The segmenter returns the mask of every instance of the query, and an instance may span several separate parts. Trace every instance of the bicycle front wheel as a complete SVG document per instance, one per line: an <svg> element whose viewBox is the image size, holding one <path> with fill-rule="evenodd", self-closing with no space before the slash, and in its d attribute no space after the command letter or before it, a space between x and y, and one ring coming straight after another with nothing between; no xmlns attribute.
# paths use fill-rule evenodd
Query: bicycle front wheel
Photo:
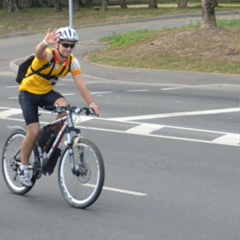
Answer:
<svg viewBox="0 0 240 240"><path fill-rule="evenodd" d="M103 159L101 154L99 150L95 144L89 140L80 138L77 143L73 150L75 161L75 173L72 172L69 150L70 149L66 148L62 155L59 166L58 177L59 185L62 195L67 202L72 206L78 208L84 208L88 207L94 203L98 198L102 190L104 182L104 175L105 175Z"/></svg>
<svg viewBox="0 0 240 240"><path fill-rule="evenodd" d="M7 186L13 193L21 195L25 194L30 191L33 186L30 187L23 186L19 181L18 177L17 170L20 165L21 161L21 149L22 143L26 135L26 132L21 129L17 129L12 132L5 143L2 153L2 164L1 166L4 180ZM34 158L33 153L29 161L33 162ZM34 185L35 181L33 181L33 185Z"/></svg>

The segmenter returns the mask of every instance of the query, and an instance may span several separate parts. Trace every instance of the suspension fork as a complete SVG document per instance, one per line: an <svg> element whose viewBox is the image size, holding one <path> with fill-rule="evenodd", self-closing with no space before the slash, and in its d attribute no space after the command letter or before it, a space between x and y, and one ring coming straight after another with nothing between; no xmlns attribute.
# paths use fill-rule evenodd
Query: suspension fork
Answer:
<svg viewBox="0 0 240 240"><path fill-rule="evenodd" d="M70 147L68 147L70 161L72 173L75 175L76 173L75 159L72 146Z"/></svg>
<svg viewBox="0 0 240 240"><path fill-rule="evenodd" d="M67 130L66 128L67 142L66 147L67 145L70 160L71 168L73 174L75 175L77 171L75 158L74 154L74 150L73 149L78 142L78 140L81 135L81 131L79 129L73 128L68 128ZM72 131L76 133L78 135L72 137L71 134Z"/></svg>

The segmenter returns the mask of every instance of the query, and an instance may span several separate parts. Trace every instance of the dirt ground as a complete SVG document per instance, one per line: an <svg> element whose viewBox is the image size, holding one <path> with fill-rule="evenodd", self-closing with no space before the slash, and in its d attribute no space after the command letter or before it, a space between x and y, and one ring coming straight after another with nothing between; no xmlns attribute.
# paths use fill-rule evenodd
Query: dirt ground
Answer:
<svg viewBox="0 0 240 240"><path fill-rule="evenodd" d="M185 31L178 33L170 33L158 38L151 42L147 45L145 44L140 47L145 49L145 51L149 51L154 54L156 52L163 52L175 55L181 57L192 57L196 58L201 61L210 60L218 60L222 59L224 61L240 61L240 29L229 30L222 28L217 28L215 29L209 29L203 30L203 29L192 31ZM149 45L151 46L149 49Z"/></svg>
<svg viewBox="0 0 240 240"><path fill-rule="evenodd" d="M115 66L121 64L119 59L122 59L123 68L125 63L134 67L154 69L164 69L184 71L191 71L212 72L236 74L240 73L239 67L240 59L240 29L225 29L220 27L212 29L200 29L179 31L177 30L160 32L156 35L154 35L147 40L130 46L123 50L121 49L115 50L107 49L103 52L99 53L97 63L108 64ZM103 59L111 59L111 62L101 62ZM130 62L126 62L128 58Z"/></svg>

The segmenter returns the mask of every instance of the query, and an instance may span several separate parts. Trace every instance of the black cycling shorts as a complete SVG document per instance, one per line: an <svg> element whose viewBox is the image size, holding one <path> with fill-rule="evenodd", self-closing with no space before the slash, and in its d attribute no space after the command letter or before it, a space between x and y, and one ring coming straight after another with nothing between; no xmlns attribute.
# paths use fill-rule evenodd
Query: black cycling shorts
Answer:
<svg viewBox="0 0 240 240"><path fill-rule="evenodd" d="M19 102L21 106L23 115L26 125L28 125L32 123L39 122L38 107L49 106L53 106L56 101L60 98L64 98L61 94L53 90L47 94L41 95L37 95L26 92L20 91L19 94Z"/></svg>

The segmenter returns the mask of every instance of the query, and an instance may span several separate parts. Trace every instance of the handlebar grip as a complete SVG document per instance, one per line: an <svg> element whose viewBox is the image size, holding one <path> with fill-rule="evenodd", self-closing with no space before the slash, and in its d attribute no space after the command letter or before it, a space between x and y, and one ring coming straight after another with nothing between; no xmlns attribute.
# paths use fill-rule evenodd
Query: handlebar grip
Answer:
<svg viewBox="0 0 240 240"><path fill-rule="evenodd" d="M82 109L85 110L85 113L87 116L91 115L95 115L95 113L92 108L88 107L86 107Z"/></svg>
<svg viewBox="0 0 240 240"><path fill-rule="evenodd" d="M91 108L89 108L89 115L95 115L95 113L93 109Z"/></svg>

